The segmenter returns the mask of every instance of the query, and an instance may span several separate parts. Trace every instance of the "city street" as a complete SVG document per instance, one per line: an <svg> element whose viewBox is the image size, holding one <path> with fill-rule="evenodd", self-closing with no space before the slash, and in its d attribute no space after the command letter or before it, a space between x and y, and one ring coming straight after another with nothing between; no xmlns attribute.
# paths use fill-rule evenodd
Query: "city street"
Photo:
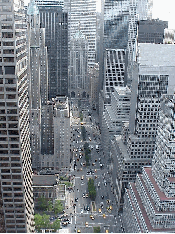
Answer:
<svg viewBox="0 0 175 234"><path fill-rule="evenodd" d="M86 130L86 141L84 142L82 138L81 129L81 124L79 119L76 111L76 117L72 117L72 131L73 137L72 141L73 159L71 167L71 175L73 179L74 183L74 192L70 193L72 197L72 201L73 214L71 218L71 223L69 226L70 232L83 232L81 233L94 232L92 227L100 227L101 232L105 232L114 233L122 232L120 219L116 208L114 195L112 191L111 186L110 173L108 169L109 166L106 161L101 150L100 139L100 133L97 125L95 124L99 121L89 114L89 106L86 111L84 105L83 118L83 125ZM92 206L92 202L88 195L88 182L89 178L94 179L94 183L96 188L96 198ZM85 142L89 143L89 147L91 150L91 155L90 166L85 166L86 161L85 160L84 152L82 150ZM73 103L72 106L76 106Z"/></svg>

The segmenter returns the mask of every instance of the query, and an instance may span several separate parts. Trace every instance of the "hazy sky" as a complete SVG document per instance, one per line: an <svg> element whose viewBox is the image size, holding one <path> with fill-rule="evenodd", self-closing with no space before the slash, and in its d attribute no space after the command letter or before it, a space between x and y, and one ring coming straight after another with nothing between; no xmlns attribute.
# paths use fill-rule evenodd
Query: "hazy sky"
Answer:
<svg viewBox="0 0 175 234"><path fill-rule="evenodd" d="M153 0L153 18L160 18L158 19L169 21L169 25L168 28L173 29L175 29L175 0Z"/></svg>
<svg viewBox="0 0 175 234"><path fill-rule="evenodd" d="M153 0L153 18L159 18L160 20L164 20L169 21L169 28L171 29L175 29L175 0ZM24 0L25 4L26 6L30 0ZM101 0L96 0L99 1Z"/></svg>

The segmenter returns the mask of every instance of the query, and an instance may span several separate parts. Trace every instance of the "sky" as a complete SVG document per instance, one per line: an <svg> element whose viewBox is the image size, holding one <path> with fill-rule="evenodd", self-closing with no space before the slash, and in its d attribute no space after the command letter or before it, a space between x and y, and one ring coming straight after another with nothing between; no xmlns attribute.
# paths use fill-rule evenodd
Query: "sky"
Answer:
<svg viewBox="0 0 175 234"><path fill-rule="evenodd" d="M175 29L175 0L153 0L153 17L151 18L159 18L161 20L169 21L168 26L169 29Z"/></svg>
<svg viewBox="0 0 175 234"><path fill-rule="evenodd" d="M175 29L175 0L153 0L153 18L159 18L161 20L169 21L169 25L168 28L171 29ZM24 0L26 6L27 5L30 0ZM101 0L96 0L99 1ZM97 6L99 5L98 3Z"/></svg>

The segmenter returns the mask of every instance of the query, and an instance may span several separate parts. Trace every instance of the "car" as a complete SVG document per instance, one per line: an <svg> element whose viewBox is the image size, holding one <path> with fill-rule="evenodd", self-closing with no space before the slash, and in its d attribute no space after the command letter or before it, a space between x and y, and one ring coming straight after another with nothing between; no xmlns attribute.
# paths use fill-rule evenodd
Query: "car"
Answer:
<svg viewBox="0 0 175 234"><path fill-rule="evenodd" d="M85 222L85 227L88 227L88 222Z"/></svg>
<svg viewBox="0 0 175 234"><path fill-rule="evenodd" d="M78 228L77 233L81 233L81 229L80 231Z"/></svg>
<svg viewBox="0 0 175 234"><path fill-rule="evenodd" d="M99 209L99 213L101 213L102 212L100 208Z"/></svg>
<svg viewBox="0 0 175 234"><path fill-rule="evenodd" d="M66 222L62 222L62 224L64 227L67 226L68 223Z"/></svg>
<svg viewBox="0 0 175 234"><path fill-rule="evenodd" d="M75 202L78 202L78 198L75 198Z"/></svg>
<svg viewBox="0 0 175 234"><path fill-rule="evenodd" d="M105 181L104 186L107 186L107 183Z"/></svg>
<svg viewBox="0 0 175 234"><path fill-rule="evenodd" d="M97 186L100 187L100 183L99 181Z"/></svg>
<svg viewBox="0 0 175 234"><path fill-rule="evenodd" d="M103 214L103 218L106 218L106 216L107 215Z"/></svg>
<svg viewBox="0 0 175 234"><path fill-rule="evenodd" d="M80 168L80 172L81 171L84 169Z"/></svg>
<svg viewBox="0 0 175 234"><path fill-rule="evenodd" d="M95 166L95 163L92 163L92 166Z"/></svg>
<svg viewBox="0 0 175 234"><path fill-rule="evenodd" d="M108 229L104 231L106 232L104 233L109 233Z"/></svg>
<svg viewBox="0 0 175 234"><path fill-rule="evenodd" d="M83 214L83 209L81 209L81 214Z"/></svg>
<svg viewBox="0 0 175 234"><path fill-rule="evenodd" d="M95 169L94 172L97 172L97 169Z"/></svg>
<svg viewBox="0 0 175 234"><path fill-rule="evenodd" d="M102 194L101 198L104 199L104 196Z"/></svg>
<svg viewBox="0 0 175 234"><path fill-rule="evenodd" d="M90 218L93 220L96 218L92 215L90 215Z"/></svg>
<svg viewBox="0 0 175 234"><path fill-rule="evenodd" d="M90 195L86 194L86 198L90 197L88 196Z"/></svg>
<svg viewBox="0 0 175 234"><path fill-rule="evenodd" d="M83 199L84 198L86 197L84 192L82 195Z"/></svg>
<svg viewBox="0 0 175 234"><path fill-rule="evenodd" d="M82 175L81 178L82 181L84 179L84 175Z"/></svg>
<svg viewBox="0 0 175 234"><path fill-rule="evenodd" d="M91 174L90 173L90 171L87 171L87 175Z"/></svg>
<svg viewBox="0 0 175 234"><path fill-rule="evenodd" d="M88 205L86 209L88 211L90 211L90 207Z"/></svg>

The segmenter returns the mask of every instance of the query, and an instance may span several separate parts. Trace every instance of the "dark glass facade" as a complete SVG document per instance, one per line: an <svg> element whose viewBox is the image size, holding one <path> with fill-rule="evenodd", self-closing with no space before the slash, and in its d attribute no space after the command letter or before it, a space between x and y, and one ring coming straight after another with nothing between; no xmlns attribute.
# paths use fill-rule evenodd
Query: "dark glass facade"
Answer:
<svg viewBox="0 0 175 234"><path fill-rule="evenodd" d="M41 5L37 2L36 2L39 8L40 16L40 20L41 28L45 28L46 32L45 38L45 42L48 49L48 72L49 94L49 99L53 98L60 95L68 95L68 18L66 13L62 11L62 6L56 5L50 5L46 2Z"/></svg>
<svg viewBox="0 0 175 234"><path fill-rule="evenodd" d="M164 29L167 28L168 28L168 23L167 21L163 21L155 19L151 20L142 20L138 22L138 43L148 43L163 44L164 34Z"/></svg>
<svg viewBox="0 0 175 234"><path fill-rule="evenodd" d="M128 34L128 29L129 9L129 1L127 0L107 0L106 2L105 0L104 11L104 49L125 49L127 48Z"/></svg>

